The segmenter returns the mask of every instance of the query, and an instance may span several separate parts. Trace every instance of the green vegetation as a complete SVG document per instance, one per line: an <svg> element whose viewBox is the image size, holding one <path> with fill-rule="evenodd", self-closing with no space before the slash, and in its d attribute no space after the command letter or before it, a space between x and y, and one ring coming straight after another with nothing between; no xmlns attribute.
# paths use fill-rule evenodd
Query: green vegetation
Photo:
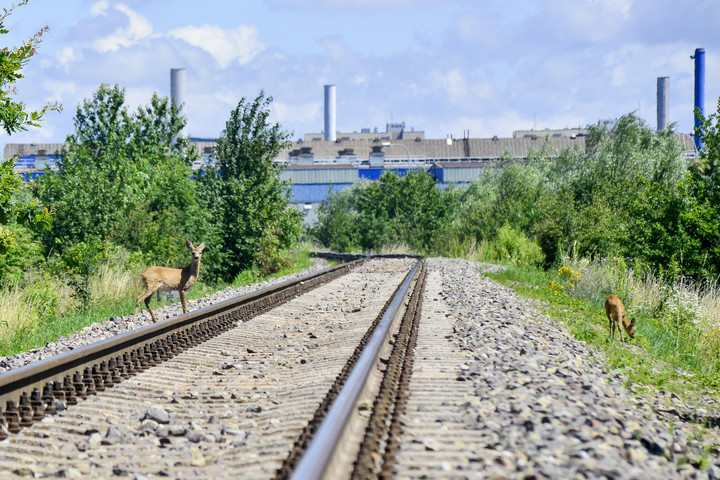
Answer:
<svg viewBox="0 0 720 480"><path fill-rule="evenodd" d="M17 93L14 84L23 77L22 69L35 54L44 34L50 29L46 25L36 33L31 36L19 46L0 48L0 124L8 135L20 131L27 130L27 126L38 126L46 111L61 110L61 106L57 104L48 104L38 111L28 111L25 104L14 100L13 96ZM17 5L5 8L0 16L0 36L10 32L4 26L7 19L17 7L27 4L30 0L22 0Z"/></svg>
<svg viewBox="0 0 720 480"><path fill-rule="evenodd" d="M16 159L0 159L0 255L22 255L28 240L28 230L35 231L49 227L52 214L37 201L22 191L20 178L13 173ZM12 99L17 94L15 83L23 77L22 69L34 55L44 33L49 29L45 26L19 46L0 48L0 125L8 135L20 131L26 130L28 126L38 126L45 113L52 110L61 110L61 106L56 104L48 104L38 111L28 111L24 102ZM4 26L7 19L17 7L27 4L29 0L24 0L17 5L4 10L0 17L0 36L9 32ZM22 267L25 259L13 259L13 266Z"/></svg>
<svg viewBox="0 0 720 480"><path fill-rule="evenodd" d="M387 172L379 182L361 184L332 196L319 210L319 223L308 234L328 249L378 251L400 244L417 253L501 262L510 266L508 272L495 277L523 294L547 303L547 314L564 322L576 337L606 351L610 367L625 372L631 382L678 392L687 388L688 379L696 389L720 388L720 290L717 281L720 271L720 105L717 113L705 118L697 132L706 143L697 160L689 165L672 129L656 133L634 114L623 115L617 122L590 127L585 149L573 148L558 153L548 143L523 162L508 157L468 185L425 190L432 180L422 171L399 178ZM638 334L630 346L608 341L608 324L602 303L611 292L621 296L631 316L637 316ZM410 199L407 192L412 184L416 195Z"/></svg>
<svg viewBox="0 0 720 480"><path fill-rule="evenodd" d="M230 284L257 281L308 266L308 255L290 254L300 235L300 213L289 206L289 186L280 181L278 169L271 163L290 135L277 124L268 124L270 98L261 93L254 101L240 100L219 140L218 149L203 172L193 172L192 165L200 156L188 139L179 135L186 122L179 109L166 98L154 95L149 104L131 112L125 105L125 90L118 86L101 85L92 97L77 107L74 133L68 136L57 171L49 172L24 188L11 160L0 164L0 354L9 354L37 347L111 316L129 314L140 291L139 273L150 264L183 267L189 263L184 240L207 243L199 281L189 293L192 299ZM29 115L29 122L41 117Z"/></svg>
<svg viewBox="0 0 720 480"><path fill-rule="evenodd" d="M717 357L717 339L709 351L704 323L698 320L707 312L718 308L718 289L701 291L687 285L671 289L652 276L638 277L619 259L591 262L566 259L565 263L576 267L565 266L556 271L545 271L510 266L504 273L486 275L512 288L520 295L537 300L536 308L564 325L572 335L603 352L607 360L607 368L623 373L627 378L628 385L634 385L637 392L642 393L648 387L676 393L686 399L720 388L720 364ZM624 343L609 340L609 324L604 309L604 297L618 288L618 284L624 284L628 316L638 319L636 338ZM685 317L678 326L678 312L684 309ZM696 302L687 301L694 295Z"/></svg>
<svg viewBox="0 0 720 480"><path fill-rule="evenodd" d="M127 315L133 311L137 295L142 291L138 271L141 266L135 265L132 256L121 250L116 250L108 255L89 278L89 285L91 309L81 309L73 289L64 282L63 277L50 275L47 271L32 271L22 284L18 283L0 293L0 356L12 354L43 346L48 342L56 341L59 336L67 336L95 323L114 317ZM262 275L255 266L242 271L231 285L219 284L209 284L201 280L189 291L188 300L197 299L229 286L239 286L260 282L310 267L313 263L306 246L288 253L288 263L293 265L278 272ZM159 305L167 305L167 301L163 300Z"/></svg>
<svg viewBox="0 0 720 480"><path fill-rule="evenodd" d="M508 158L487 170L468 186L451 186L439 191L429 175L421 171L400 177L387 171L378 182L365 182L334 195L319 209L319 224L309 232L313 238L327 248L372 251L402 241L415 251L430 255L457 255L480 249L488 258L509 261L517 265L556 265L561 255L571 248L581 257L618 256L637 258L655 268L673 258L683 259L683 271L691 275L720 273L720 256L706 254L705 241L700 241L691 225L676 221L678 210L695 205L695 189L683 153L672 130L655 133L633 114L627 114L614 123L590 127L585 151L575 147L558 153L547 143L523 162ZM697 222L710 212L683 211L688 222Z"/></svg>
<svg viewBox="0 0 720 480"><path fill-rule="evenodd" d="M214 154L215 164L209 165L205 174L198 179L199 188L213 220L212 227L215 234L207 244L215 246L210 252L209 274L225 281L230 281L250 266L254 266L263 274L277 272L288 265L281 253L293 244L301 234L301 213L289 206L290 184L279 179L279 169L272 161L288 143L289 134L281 129L279 124L270 125L268 121L271 98L266 98L262 91L252 103L243 98L232 112L220 137Z"/></svg>

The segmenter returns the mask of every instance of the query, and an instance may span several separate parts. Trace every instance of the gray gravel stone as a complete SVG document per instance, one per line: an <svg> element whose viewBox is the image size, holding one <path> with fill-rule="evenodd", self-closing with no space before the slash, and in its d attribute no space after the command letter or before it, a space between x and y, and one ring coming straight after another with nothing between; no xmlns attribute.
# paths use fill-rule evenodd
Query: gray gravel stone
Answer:
<svg viewBox="0 0 720 480"><path fill-rule="evenodd" d="M135 322L131 322L132 314L126 316L112 317L105 321L96 323L87 327L72 335L58 337L57 341L48 343L43 347L17 354L0 358L0 373L18 368L43 359L71 351L79 347L93 343L152 324L152 320L147 310L142 310L138 315ZM328 263L323 259L315 259L315 265L294 274L240 287L230 287L197 300L190 300L186 303L189 312L242 295L304 275L327 267ZM160 321L182 314L182 305L178 302L161 308L153 308Z"/></svg>
<svg viewBox="0 0 720 480"><path fill-rule="evenodd" d="M161 406L157 405L151 407L145 412L144 419L152 420L160 424L166 424L170 422L170 417L167 411Z"/></svg>
<svg viewBox="0 0 720 480"><path fill-rule="evenodd" d="M471 382L477 398L460 404L457 415L436 418L437 429L441 429L443 424L458 421L479 432L484 440L476 448L484 478L709 478L720 474L720 455L707 455L708 448L720 444L720 432L711 420L719 417L718 399L709 399L705 408L693 408L683 405L678 396L662 392L636 397L624 388L625 377L617 372L607 372L603 367L604 359L601 353L576 340L560 325L535 311L532 303L515 296L514 292L478 274L478 264L461 260L430 259L431 268L442 271L443 287L436 299L425 300L445 303L446 315L454 319L452 340L469 358L458 363L455 372L458 381ZM427 453L442 452L443 444L430 436L419 440ZM710 460L706 471L700 468Z"/></svg>

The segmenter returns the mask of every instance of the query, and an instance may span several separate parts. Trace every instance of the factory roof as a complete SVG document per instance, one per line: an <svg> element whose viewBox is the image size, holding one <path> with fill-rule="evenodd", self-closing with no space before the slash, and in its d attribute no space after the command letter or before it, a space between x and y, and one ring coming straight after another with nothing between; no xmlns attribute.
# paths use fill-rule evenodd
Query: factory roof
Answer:
<svg viewBox="0 0 720 480"><path fill-rule="evenodd" d="M497 159L506 157L515 158L526 158L531 150L542 148L547 138L554 151L559 152L572 147L585 148L585 136L544 136L535 137L507 138L494 137L490 138L442 139L393 139L390 145L382 145L383 141L379 139L368 140L304 141L294 143L279 153L277 160L295 163L304 156L313 158L314 165L294 165L293 168L351 168L351 164L368 159L374 151L384 154L386 160L402 161L409 156L412 160L424 162ZM59 154L64 147L64 143L45 143L33 144L7 143L4 150L4 158L10 158L16 155L25 156L41 156ZM694 138L691 134L675 134L688 159L695 157ZM209 155L217 143L211 139L193 139L201 154Z"/></svg>

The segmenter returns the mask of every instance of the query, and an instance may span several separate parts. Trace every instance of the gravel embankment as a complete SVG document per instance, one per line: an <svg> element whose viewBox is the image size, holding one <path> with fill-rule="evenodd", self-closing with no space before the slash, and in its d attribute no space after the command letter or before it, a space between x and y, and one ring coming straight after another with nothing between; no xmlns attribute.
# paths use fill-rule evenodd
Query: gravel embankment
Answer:
<svg viewBox="0 0 720 480"><path fill-rule="evenodd" d="M113 317L105 321L96 323L85 328L74 334L58 338L57 342L51 342L42 347L14 355L0 358L0 373L21 367L30 363L60 354L120 334L129 332L153 323L148 311L143 303L134 323L132 320L132 311L127 316ZM328 267L327 261L317 258L313 266L293 274L241 287L230 287L205 297L187 302L188 311L193 311L208 306L304 275ZM182 308L179 302L160 308L155 308L156 300L153 294L152 307L159 321L182 314Z"/></svg>
<svg viewBox="0 0 720 480"><path fill-rule="evenodd" d="M716 399L708 399L707 405L698 408L685 405L677 395L660 393L637 398L624 387L625 379L622 375L604 370L602 354L571 337L559 324L540 314L511 290L481 276L476 263L447 259L431 259L432 269L441 269L443 285L438 299L455 322L453 340L468 354L464 363L458 365L458 381L472 382L476 397L469 403L457 407L456 415L466 423L466 428L480 430L482 440L468 449L473 457L469 468L497 478L720 478L718 415Z"/></svg>

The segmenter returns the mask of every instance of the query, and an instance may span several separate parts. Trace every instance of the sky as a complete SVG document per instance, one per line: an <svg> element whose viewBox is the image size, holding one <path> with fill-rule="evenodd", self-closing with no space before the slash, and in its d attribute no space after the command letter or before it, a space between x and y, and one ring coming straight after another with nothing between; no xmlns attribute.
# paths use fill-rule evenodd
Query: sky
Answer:
<svg viewBox="0 0 720 480"><path fill-rule="evenodd" d="M720 95L720 2L714 0L295 0L34 0L16 9L4 24L11 32L0 37L4 47L17 45L45 25L49 27L37 52L23 71L25 78L18 81L16 98L35 110L49 102L62 104L63 112L48 112L41 127L0 138L0 144L63 142L73 131L73 120L79 105L104 83L123 87L131 111L149 103L154 92L169 97L171 68L187 68L187 133L192 137L214 138L220 135L231 112L242 98L255 99L262 90L273 99L270 118L297 139L308 133L319 133L323 128L324 84L337 85L337 131L350 132L368 128L385 131L386 122L406 122L406 127L425 132L427 138L512 136L513 130L575 128L635 112L655 129L657 77L669 77L669 118L680 132L691 133L693 124L694 49L706 49L706 114L717 112Z"/></svg>

